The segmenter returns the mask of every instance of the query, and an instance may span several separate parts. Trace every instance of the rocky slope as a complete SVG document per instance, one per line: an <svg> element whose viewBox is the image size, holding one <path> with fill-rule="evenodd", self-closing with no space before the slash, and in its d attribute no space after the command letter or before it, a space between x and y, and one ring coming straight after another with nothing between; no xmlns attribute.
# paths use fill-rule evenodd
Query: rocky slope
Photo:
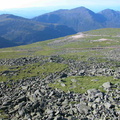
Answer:
<svg viewBox="0 0 120 120"><path fill-rule="evenodd" d="M8 82L1 82L0 85L0 108L1 112L0 113L3 119L14 120L38 120L36 119L45 120L79 120L77 119L86 120L101 120L105 119L108 120L119 120L120 116L120 110L119 112L120 106L120 85L119 83L113 84L111 82L107 82L103 83L101 87L104 89L104 93L99 90L95 89L91 89L87 90L85 94L76 93L68 91L69 92L64 92L58 89L52 89L48 84L53 83L58 79L64 80L64 77L71 76L81 76L92 75L90 71L90 69L93 73L92 69L94 65L87 66L87 64L75 61L67 61L57 56L50 57L49 59L47 56L47 59L41 60L41 57L33 58L26 58L7 60L2 60L0 61L1 65L6 64L11 66L12 65L22 66L26 64L36 63L41 61L44 65L47 62L60 63L69 64L70 70L64 70L60 72L58 73L60 74L55 73L49 74L46 78L42 79L41 78L40 76L36 77L26 78L28 79L22 79L18 81L14 82L13 80L9 80ZM96 70L95 75L101 74L103 75L112 76L118 74L119 77L115 78L120 79L120 76L119 71L117 74L117 71L113 71L113 74L109 69L108 64L101 65L99 63L94 66L99 66L100 68L96 67L95 70ZM16 74L11 71L2 73L2 75L8 76L11 74L15 75ZM76 67L80 69L84 70L84 72L80 71L76 72L75 73ZM98 69L101 69L102 74L101 72L97 73ZM106 72L104 72L105 68L106 65ZM76 82L75 80L71 82ZM61 83L63 87L64 83L63 84Z"/></svg>
<svg viewBox="0 0 120 120"><path fill-rule="evenodd" d="M3 120L68 120L120 120L120 53L120 44L119 46L120 38L120 29L99 29L101 30L96 30L77 34L57 39L50 40L36 43L29 45L10 48L0 49L0 119Z"/></svg>

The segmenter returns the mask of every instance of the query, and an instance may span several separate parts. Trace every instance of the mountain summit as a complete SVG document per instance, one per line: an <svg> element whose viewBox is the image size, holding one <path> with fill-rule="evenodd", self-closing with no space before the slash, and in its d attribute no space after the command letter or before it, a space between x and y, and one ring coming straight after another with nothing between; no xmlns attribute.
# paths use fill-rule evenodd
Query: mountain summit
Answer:
<svg viewBox="0 0 120 120"><path fill-rule="evenodd" d="M99 27L100 27L96 19L96 14L90 10L84 7L77 7L79 8L75 8L70 10L62 10L49 13L33 18L33 20L35 20L41 22L52 23L63 24L73 28L74 30L79 32L80 31L85 31L91 29L95 29Z"/></svg>
<svg viewBox="0 0 120 120"><path fill-rule="evenodd" d="M70 10L60 10L56 11L41 15L37 17L33 18L33 20L41 22L50 23L54 23L66 25L73 28L74 30L78 32L91 30L100 28L113 27L120 27L120 21L119 23L120 16L120 12L108 9L104 10L99 13L95 13L92 11L84 7L77 7L79 8L75 8Z"/></svg>

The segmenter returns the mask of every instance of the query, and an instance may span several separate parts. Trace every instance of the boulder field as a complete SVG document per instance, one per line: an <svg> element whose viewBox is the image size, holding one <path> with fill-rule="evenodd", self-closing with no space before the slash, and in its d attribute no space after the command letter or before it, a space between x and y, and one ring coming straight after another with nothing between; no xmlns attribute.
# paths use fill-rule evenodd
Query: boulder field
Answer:
<svg viewBox="0 0 120 120"><path fill-rule="evenodd" d="M42 59L39 57L24 58L16 59L12 59L0 60L0 65L4 65L13 66L13 65L20 66L28 65L30 64L37 63L41 60L43 64L47 62L51 62L68 64L69 66L69 70L62 71L58 74L54 73L49 75L43 79L39 76L32 77L19 80L15 81L13 80L9 80L5 82L0 82L0 120L120 120L120 83L113 84L110 82L106 82L101 86L104 90L104 92L99 90L100 89L89 89L84 93L83 94L77 93L71 91L65 92L61 90L56 88L54 89L49 86L50 83L54 83L55 80L59 78L60 80L64 77L71 76L97 76L101 75L110 76L114 76L114 78L119 79L120 76L119 71L119 66L117 69L113 70L108 67L112 65L109 63L97 63L91 62L93 63L89 64L86 62L81 62L70 60L66 60L57 56L53 56L46 59ZM0 74L3 75L9 75L9 72L4 72ZM74 80L72 80L72 82L77 82Z"/></svg>

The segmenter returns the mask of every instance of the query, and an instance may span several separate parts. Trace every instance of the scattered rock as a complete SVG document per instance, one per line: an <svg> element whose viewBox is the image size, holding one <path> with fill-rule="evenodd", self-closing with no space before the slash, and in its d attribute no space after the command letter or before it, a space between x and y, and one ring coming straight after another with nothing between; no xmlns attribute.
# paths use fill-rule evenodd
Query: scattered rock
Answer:
<svg viewBox="0 0 120 120"><path fill-rule="evenodd" d="M77 104L77 108L80 113L83 114L87 115L91 109L89 108L91 107L84 105L86 104Z"/></svg>
<svg viewBox="0 0 120 120"><path fill-rule="evenodd" d="M105 103L104 104L107 109L110 109L112 105L108 102L107 102Z"/></svg>
<svg viewBox="0 0 120 120"><path fill-rule="evenodd" d="M97 79L92 79L94 80L90 80L96 82L100 80Z"/></svg>
<svg viewBox="0 0 120 120"><path fill-rule="evenodd" d="M78 81L75 79L71 79L72 82L75 83Z"/></svg>
<svg viewBox="0 0 120 120"><path fill-rule="evenodd" d="M62 78L66 78L68 76L66 75L68 74L64 73L59 77Z"/></svg>
<svg viewBox="0 0 120 120"><path fill-rule="evenodd" d="M67 86L63 83L61 83L61 86L63 87Z"/></svg>
<svg viewBox="0 0 120 120"><path fill-rule="evenodd" d="M44 59L44 57L36 57L13 59L4 60L0 60L0 65L19 66L36 63L41 61L41 64L48 62L64 63L69 65L70 70L66 70L56 74L54 72L52 75L48 75L46 78L42 79L40 76L23 79L20 80L15 82L13 81L1 82L0 85L0 110L1 111L6 114L9 116L8 120L105 120L103 119L119 120L120 110L120 103L119 105L120 97L120 84L117 84L113 85L109 82L104 83L102 86L105 90L109 90L105 93L104 93L98 90L94 89L87 90L87 92L83 94L75 93L70 91L66 93L65 92L58 89L52 89L47 85L57 79L60 79L59 83L62 87L66 87L64 80L65 77L74 75L81 76L87 75L90 76L97 76L101 75L112 76L110 75L115 76L116 73L118 77L119 71L114 71L105 66L111 66L111 64L107 65L103 63L94 63L95 59L93 58L92 58L88 60L93 62L90 65L86 62L79 62L72 60L70 60L66 61L58 56L51 56L46 58L48 59ZM2 74L6 75L11 74L11 75L16 73L16 71L13 72L13 71L12 67L10 71L4 71ZM72 89L77 88L74 84L78 83L76 79L71 79L72 85ZM98 79L94 79L93 82L95 82L99 81ZM11 87L6 86L10 83ZM0 113L0 115L2 114L0 111ZM114 88L116 89L111 89Z"/></svg>
<svg viewBox="0 0 120 120"><path fill-rule="evenodd" d="M107 82L102 85L104 88L104 89L108 89L112 87L110 82Z"/></svg>

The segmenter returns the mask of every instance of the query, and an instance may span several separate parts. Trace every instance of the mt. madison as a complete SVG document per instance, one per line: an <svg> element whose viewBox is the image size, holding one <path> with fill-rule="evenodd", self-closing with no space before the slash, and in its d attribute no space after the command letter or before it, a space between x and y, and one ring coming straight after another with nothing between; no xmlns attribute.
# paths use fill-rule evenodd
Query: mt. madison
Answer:
<svg viewBox="0 0 120 120"><path fill-rule="evenodd" d="M98 13L94 13L94 12L88 9L83 7L78 7L80 8L77 8L69 10L60 10L45 14L38 16L32 19L28 19L21 17L15 16L10 14L6 14L0 15L0 48L7 47L15 46L19 45L23 45L46 40L60 37L77 33L77 32L81 32L95 29L104 28L120 28L120 12L109 9L104 10Z"/></svg>

